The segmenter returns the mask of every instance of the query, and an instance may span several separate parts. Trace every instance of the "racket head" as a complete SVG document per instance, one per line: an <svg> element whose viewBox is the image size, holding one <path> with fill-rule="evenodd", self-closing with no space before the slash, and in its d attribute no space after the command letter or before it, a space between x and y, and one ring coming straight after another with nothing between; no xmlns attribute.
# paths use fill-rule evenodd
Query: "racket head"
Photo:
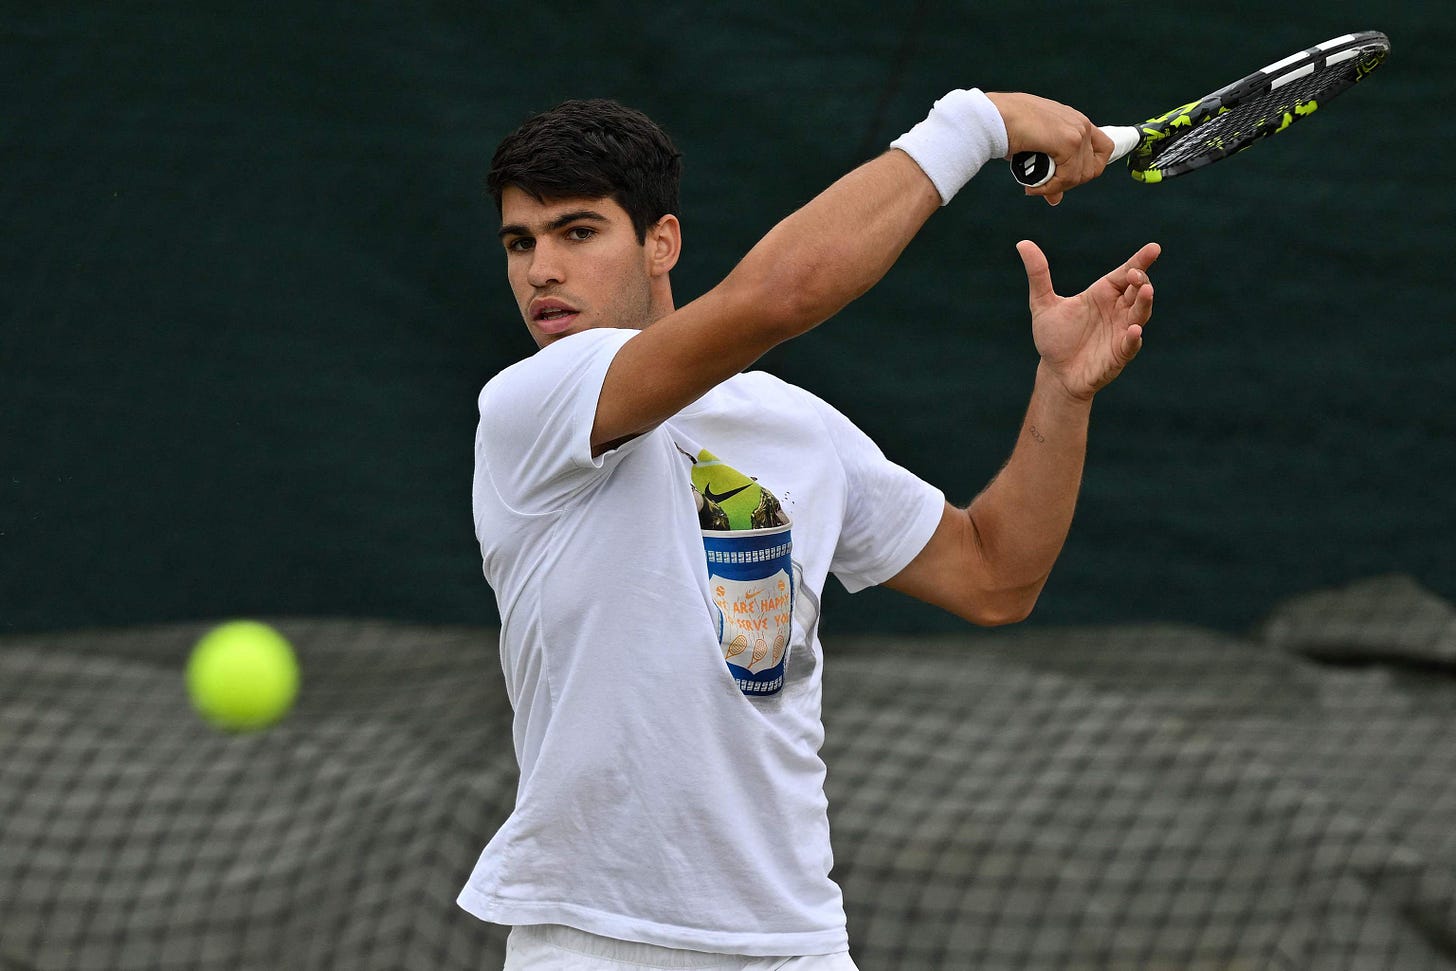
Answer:
<svg viewBox="0 0 1456 971"><path fill-rule="evenodd" d="M1127 159L1131 177L1148 185L1196 170L1249 148L1257 141L1284 131L1369 75L1386 58L1391 44L1384 33L1372 30L1343 35L1282 59L1197 101L1166 112L1139 125L1142 137Z"/></svg>

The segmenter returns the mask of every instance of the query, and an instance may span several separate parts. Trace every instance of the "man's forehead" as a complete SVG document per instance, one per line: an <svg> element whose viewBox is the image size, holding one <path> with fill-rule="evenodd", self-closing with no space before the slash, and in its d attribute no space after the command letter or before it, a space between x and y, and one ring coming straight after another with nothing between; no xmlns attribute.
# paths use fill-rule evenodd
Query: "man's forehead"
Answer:
<svg viewBox="0 0 1456 971"><path fill-rule="evenodd" d="M501 219L503 225L522 225L534 227L548 225L572 213L593 213L609 221L629 218L623 208L612 197L561 197L539 198L516 186L507 186L501 193Z"/></svg>

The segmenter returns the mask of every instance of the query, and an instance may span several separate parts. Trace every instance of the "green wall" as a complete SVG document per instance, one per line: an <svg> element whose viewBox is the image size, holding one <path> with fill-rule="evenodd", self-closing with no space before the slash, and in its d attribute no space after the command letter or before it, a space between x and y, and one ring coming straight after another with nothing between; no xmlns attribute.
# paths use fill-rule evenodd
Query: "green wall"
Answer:
<svg viewBox="0 0 1456 971"><path fill-rule="evenodd" d="M492 373L533 349L511 305L482 176L496 141L528 114L571 96L615 96L656 116L685 150L686 255L674 281L680 302L706 290L777 220L921 117L934 97L955 86L1026 89L1075 104L1099 121L1129 122L1179 103L1298 48L1353 29L1385 29L1395 49L1375 78L1290 134L1208 172L1148 188L1113 174L1052 209L1026 199L993 168L936 217L881 286L827 325L767 357L763 365L837 403L897 459L966 501L992 476L1010 448L1035 368L1014 241L1030 236L1047 249L1060 290L1074 292L1148 238L1163 242L1156 313L1143 356L1098 402L1080 516L1033 624L1173 620L1241 629L1285 595L1395 570L1456 598L1456 396L1451 391L1456 334L1445 290L1453 245L1453 122L1436 113L1456 96L1456 17L1388 0L1327 2L1296 22L1282 5L1237 0L1159 13L1124 3L643 4L3 2L0 27L0 633L254 614L495 623L472 532L469 497L476 390ZM828 629L942 629L958 622L879 590L853 598L831 595Z"/></svg>

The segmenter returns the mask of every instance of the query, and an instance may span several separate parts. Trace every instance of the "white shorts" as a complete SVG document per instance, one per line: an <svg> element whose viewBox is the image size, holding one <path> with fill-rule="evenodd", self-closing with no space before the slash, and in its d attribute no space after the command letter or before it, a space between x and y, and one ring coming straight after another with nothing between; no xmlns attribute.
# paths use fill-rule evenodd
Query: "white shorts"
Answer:
<svg viewBox="0 0 1456 971"><path fill-rule="evenodd" d="M631 969L672 969L689 971L859 971L847 952L829 955L793 957L751 957L683 950L602 937L560 925L513 926L508 937L504 971L627 971Z"/></svg>

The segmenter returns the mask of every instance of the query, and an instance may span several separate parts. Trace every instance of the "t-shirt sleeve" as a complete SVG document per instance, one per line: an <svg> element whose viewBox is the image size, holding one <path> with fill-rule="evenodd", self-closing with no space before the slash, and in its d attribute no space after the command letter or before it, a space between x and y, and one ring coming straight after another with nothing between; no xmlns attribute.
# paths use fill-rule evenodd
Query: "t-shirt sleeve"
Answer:
<svg viewBox="0 0 1456 971"><path fill-rule="evenodd" d="M943 492L889 459L869 437L836 409L819 399L813 399L846 476L846 501L841 533L829 568L851 593L885 582L903 570L924 548L941 521L945 500Z"/></svg>
<svg viewBox="0 0 1456 971"><path fill-rule="evenodd" d="M557 341L501 372L486 385L479 398L480 422L476 445L477 470L507 505L521 512L548 512L610 468L633 443L593 457L590 438L603 381L616 352L638 331L594 328Z"/></svg>

